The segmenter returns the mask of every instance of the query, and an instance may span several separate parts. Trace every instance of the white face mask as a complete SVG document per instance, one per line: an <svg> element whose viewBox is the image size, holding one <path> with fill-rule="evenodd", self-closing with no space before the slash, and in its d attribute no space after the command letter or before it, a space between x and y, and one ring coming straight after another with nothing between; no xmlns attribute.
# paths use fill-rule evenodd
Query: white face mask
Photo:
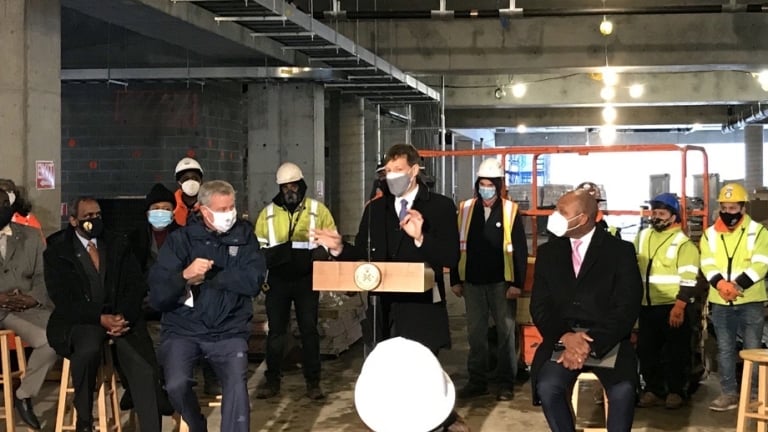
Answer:
<svg viewBox="0 0 768 432"><path fill-rule="evenodd" d="M9 191L5 193L8 195L9 201L9 205L11 205L11 206L15 203L16 199L16 196L14 192L10 191Z"/></svg>
<svg viewBox="0 0 768 432"><path fill-rule="evenodd" d="M187 180L181 184L181 188L184 193L188 196L195 196L198 194L200 187L200 182L191 179Z"/></svg>
<svg viewBox="0 0 768 432"><path fill-rule="evenodd" d="M212 216L213 220L211 224L218 232L223 233L228 232L236 222L237 213L236 208L230 211L224 212L215 212L208 208Z"/></svg>
<svg viewBox="0 0 768 432"><path fill-rule="evenodd" d="M581 216L583 214L579 214L570 219L566 219L562 214L556 211L549 216L547 224L547 230L553 234L559 237L564 236L567 232L579 227L581 224L571 228L568 227L569 222Z"/></svg>

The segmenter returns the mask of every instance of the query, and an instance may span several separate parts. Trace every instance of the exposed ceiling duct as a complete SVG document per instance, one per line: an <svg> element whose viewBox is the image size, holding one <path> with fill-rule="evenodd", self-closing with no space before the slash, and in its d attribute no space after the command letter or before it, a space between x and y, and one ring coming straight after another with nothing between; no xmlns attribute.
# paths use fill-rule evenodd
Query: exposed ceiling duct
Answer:
<svg viewBox="0 0 768 432"><path fill-rule="evenodd" d="M322 82L332 82L346 79L346 75L341 72L323 68L293 67L192 67L190 68L113 68L91 69L61 69L61 80L65 82L79 82L140 81L160 80L164 81L201 80L209 79L216 80L237 80L248 81L272 79L293 80L302 80Z"/></svg>
<svg viewBox="0 0 768 432"><path fill-rule="evenodd" d="M728 13L768 13L768 5L762 4L734 4L652 6L584 8L517 8L480 10L476 9L460 10L445 10L443 1L440 10L403 10L399 11L371 10L346 11L336 8L330 11L316 12L312 15L317 19L358 20L368 20L391 19L401 20L414 19L449 19L516 18L551 17L584 16L625 15L703 14Z"/></svg>
<svg viewBox="0 0 768 432"><path fill-rule="evenodd" d="M743 111L736 117L723 124L721 130L724 133L728 133L743 129L747 125L761 122L768 119L768 105L757 104L749 107L749 110Z"/></svg>
<svg viewBox="0 0 768 432"><path fill-rule="evenodd" d="M375 104L400 105L414 103L436 103L442 101L441 93L421 81L406 73L356 42L312 17L312 13L307 14L286 1L264 0L228 0L220 1L172 0L193 3L215 14L215 22L234 22L251 31L251 36L256 39L270 39L281 44L282 50L301 53L307 57L310 64L344 73L347 80L326 84L326 88L333 88L347 94L357 95Z"/></svg>

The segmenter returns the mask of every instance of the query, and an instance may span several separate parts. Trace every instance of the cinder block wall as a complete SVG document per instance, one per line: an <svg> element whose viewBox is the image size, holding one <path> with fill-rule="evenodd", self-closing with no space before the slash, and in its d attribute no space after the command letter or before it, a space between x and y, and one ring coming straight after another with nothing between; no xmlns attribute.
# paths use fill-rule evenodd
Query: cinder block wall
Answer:
<svg viewBox="0 0 768 432"><path fill-rule="evenodd" d="M66 84L62 86L62 202L69 202L76 196L85 194L103 198L113 198L127 196L144 196L155 182L161 182L175 191L174 167L178 160L186 156L195 157L205 169L205 180L221 179L231 182L238 192L238 201L247 204L245 172L247 138L246 107L242 86L237 83L208 83L203 87L196 84L132 84L127 88L102 84Z"/></svg>

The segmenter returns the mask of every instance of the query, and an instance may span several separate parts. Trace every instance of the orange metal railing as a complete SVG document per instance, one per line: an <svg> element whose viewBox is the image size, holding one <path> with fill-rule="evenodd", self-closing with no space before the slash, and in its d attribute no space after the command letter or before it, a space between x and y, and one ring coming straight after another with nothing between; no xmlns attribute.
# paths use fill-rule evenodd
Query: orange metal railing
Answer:
<svg viewBox="0 0 768 432"><path fill-rule="evenodd" d="M506 162L506 155L533 155L534 176L532 174L531 197L532 208L528 210L521 210L520 213L532 217L532 252L535 252L537 245L537 217L550 215L553 210L540 209L536 208L538 201L538 179L535 170L540 155L557 154L571 154L588 155L594 153L668 152L676 152L680 153L681 165L680 187L681 195L681 226L686 227L689 216L702 216L703 223L702 230L706 229L708 224L709 192L709 182L708 159L705 149L699 146L689 145L661 144L638 144L636 145L590 146L557 146L553 145L543 146L509 147L489 148L469 150L419 150L420 157L435 157L492 156L501 155L505 156L502 163ZM694 210L689 212L686 205L687 199L686 181L688 169L688 154L693 151L701 153L702 159L703 201L703 210ZM639 210L607 210L602 212L607 215L635 215L639 216L648 215L650 212Z"/></svg>

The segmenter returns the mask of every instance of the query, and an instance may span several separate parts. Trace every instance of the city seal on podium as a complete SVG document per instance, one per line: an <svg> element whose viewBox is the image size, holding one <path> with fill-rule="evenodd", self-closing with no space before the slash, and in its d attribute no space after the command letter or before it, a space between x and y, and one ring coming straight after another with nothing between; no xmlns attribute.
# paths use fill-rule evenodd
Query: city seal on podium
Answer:
<svg viewBox="0 0 768 432"><path fill-rule="evenodd" d="M371 291L375 289L380 285L382 278L381 270L373 263L363 263L356 268L354 274L354 281L356 286L363 291Z"/></svg>

